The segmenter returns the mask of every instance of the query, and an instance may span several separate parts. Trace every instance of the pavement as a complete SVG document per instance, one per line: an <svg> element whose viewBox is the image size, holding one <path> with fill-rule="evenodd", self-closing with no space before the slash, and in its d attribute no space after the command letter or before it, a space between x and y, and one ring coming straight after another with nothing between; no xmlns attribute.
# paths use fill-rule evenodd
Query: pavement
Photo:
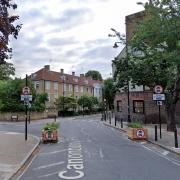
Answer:
<svg viewBox="0 0 180 180"><path fill-rule="evenodd" d="M40 140L39 138L32 135L28 135L27 137L27 141L25 141L25 135L21 133L17 133L11 132L0 131L0 180L8 180L12 178L25 163L29 158L38 146L40 142Z"/></svg>
<svg viewBox="0 0 180 180"><path fill-rule="evenodd" d="M25 141L25 137L24 134L11 132L0 131L0 180L8 180L12 178L23 166L31 156L38 146L40 142L40 138L28 134L27 141ZM145 126L148 130L148 141L176 154L180 155L180 148L179 148L175 148L174 141L174 133L172 132L167 132L166 129L166 125L162 125L162 137L160 140L159 135L159 127L158 130L158 141L154 141L154 125L150 124L149 124ZM113 117L111 120L111 125L109 121L110 120L104 121L103 120L104 124L122 131L126 132L128 128L126 122L123 123L123 128L121 128L121 124L118 121L115 127L115 122ZM180 128L178 128L178 137L179 147L180 147Z"/></svg>
<svg viewBox="0 0 180 180"><path fill-rule="evenodd" d="M161 129L161 137L160 139L160 134L159 125L157 125L158 127L158 138L156 142L155 139L155 124L147 124L142 126L148 129L148 142L152 143L161 147L169 151L178 154L176 155L180 155L180 130L179 126L177 129L178 147L179 148L175 148L174 132L171 132L167 131L167 126L166 124L162 124ZM121 128L121 122L117 121L116 126L115 125L115 121L113 117L111 120L111 124L109 120L104 121L104 124L115 128L122 131L126 133L128 129L127 124L127 122L123 122L123 128Z"/></svg>

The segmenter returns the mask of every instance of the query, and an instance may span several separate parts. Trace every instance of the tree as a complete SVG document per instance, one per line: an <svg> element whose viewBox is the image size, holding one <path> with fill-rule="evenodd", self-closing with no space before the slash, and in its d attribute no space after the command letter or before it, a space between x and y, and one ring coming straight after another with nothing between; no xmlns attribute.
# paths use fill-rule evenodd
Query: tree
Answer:
<svg viewBox="0 0 180 180"><path fill-rule="evenodd" d="M115 97L116 89L115 84L114 86L113 79L111 78L107 78L109 79L104 80L103 87L103 96L106 100L106 102L108 106L108 107L110 110L113 109L114 97Z"/></svg>
<svg viewBox="0 0 180 180"><path fill-rule="evenodd" d="M180 27L180 0L154 0L145 4L145 10L147 15L142 22L137 25L137 29L133 37L130 42L131 49L135 52L141 52L140 57L135 54L130 54L128 64L128 69L123 70L128 73L133 84L140 85L148 86L151 88L158 84L162 85L165 89L167 100L166 102L168 115L167 126L168 124L168 130L174 130L175 126L175 110L177 102L180 96ZM116 77L122 77L121 76L123 72L118 72ZM116 59L116 64L118 64Z"/></svg>
<svg viewBox="0 0 180 180"><path fill-rule="evenodd" d="M78 99L78 105L82 107L84 111L85 107L86 108L90 111L92 110L93 103L90 98L89 96L84 95L82 96Z"/></svg>
<svg viewBox="0 0 180 180"><path fill-rule="evenodd" d="M15 75L15 67L14 69L13 64L9 63L5 62L7 63L0 64L0 80L6 80L10 79L10 75Z"/></svg>
<svg viewBox="0 0 180 180"><path fill-rule="evenodd" d="M61 111L72 111L72 110L74 111L77 107L77 100L73 97L65 97L61 96L57 99L56 100L55 104L58 110Z"/></svg>
<svg viewBox="0 0 180 180"><path fill-rule="evenodd" d="M25 107L22 101L21 100L22 89L25 85L25 80L19 79L17 78L13 80L3 81L1 79L0 84L0 111L7 112L13 112L20 111L24 111ZM34 87L31 81L28 81L28 85L30 88L33 99L31 108L28 110L35 111L44 111L45 109L45 101L48 100L48 96L47 93L40 94L36 94Z"/></svg>
<svg viewBox="0 0 180 180"><path fill-rule="evenodd" d="M12 50L9 46L9 36L11 36L11 35L16 39L17 39L18 33L21 28L21 25L13 25L14 22L18 19L19 19L19 16L14 16L9 15L9 10L12 9L14 9L13 10L17 8L17 6L16 4L11 2L11 0L0 0L0 64L5 63L5 59L6 60L10 58L11 58L11 54Z"/></svg>
<svg viewBox="0 0 180 180"><path fill-rule="evenodd" d="M34 92L33 94L33 98L32 105L30 109L30 111L44 111L45 109L45 102L48 101L48 94L46 93L37 94Z"/></svg>
<svg viewBox="0 0 180 180"><path fill-rule="evenodd" d="M89 70L86 74L85 72L85 77L89 77L93 79L94 80L98 80L102 81L102 76L101 75L98 71L94 70Z"/></svg>

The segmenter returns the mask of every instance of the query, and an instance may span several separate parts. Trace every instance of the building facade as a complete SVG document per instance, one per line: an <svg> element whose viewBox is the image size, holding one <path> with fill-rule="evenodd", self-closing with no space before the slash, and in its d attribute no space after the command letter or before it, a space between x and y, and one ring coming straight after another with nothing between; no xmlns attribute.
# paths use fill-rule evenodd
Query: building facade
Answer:
<svg viewBox="0 0 180 180"><path fill-rule="evenodd" d="M117 118L121 118L125 121L128 121L128 106L129 106L130 112L130 119L133 120L137 120L141 121L145 123L158 123L159 121L159 106L158 106L156 101L153 101L153 89L147 88L149 87L137 86L132 86L130 81L129 84L129 93L120 88L120 92L116 93L116 95L114 101L114 105L116 113ZM128 44L130 39L132 38L136 31L137 24L142 21L146 15L145 11L142 11L137 13L126 16L125 21L126 19L126 34L127 42L126 46L119 54L116 58L120 60L124 60L127 56L127 52L130 54L131 53L136 53L136 56L140 56L144 55L140 52L134 52ZM166 122L166 115L165 104L160 105L161 119L162 122ZM111 71L115 72L116 68L112 63L113 70ZM129 104L128 103L128 93L129 95ZM126 50L127 47L127 51Z"/></svg>
<svg viewBox="0 0 180 180"><path fill-rule="evenodd" d="M82 96L84 95L97 97L97 98L100 102L102 99L102 82L100 81L96 81L85 77L84 74L80 74L80 76L76 76L74 71L70 76L70 74L66 74L62 68L59 72L51 71L50 69L50 65L45 65L44 68L43 68L36 72L32 74L31 75L31 80L33 81L35 89L37 93L47 93L48 95L48 102L46 103L46 107L49 108L54 108L54 104L57 98L64 95L66 97L71 96L77 99Z"/></svg>

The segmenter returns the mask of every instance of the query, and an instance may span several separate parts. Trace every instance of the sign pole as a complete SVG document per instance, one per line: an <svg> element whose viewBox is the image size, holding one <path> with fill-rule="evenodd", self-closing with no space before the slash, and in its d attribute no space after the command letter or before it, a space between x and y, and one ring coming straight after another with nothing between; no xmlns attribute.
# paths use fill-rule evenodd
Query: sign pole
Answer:
<svg viewBox="0 0 180 180"><path fill-rule="evenodd" d="M27 103L25 101L25 118L26 116L25 123L25 139L27 142ZM28 84L27 81L27 73L26 75L26 88Z"/></svg>
<svg viewBox="0 0 180 180"><path fill-rule="evenodd" d="M158 105L159 107L159 119L160 131L160 140L162 138L161 127L161 110L160 105Z"/></svg>

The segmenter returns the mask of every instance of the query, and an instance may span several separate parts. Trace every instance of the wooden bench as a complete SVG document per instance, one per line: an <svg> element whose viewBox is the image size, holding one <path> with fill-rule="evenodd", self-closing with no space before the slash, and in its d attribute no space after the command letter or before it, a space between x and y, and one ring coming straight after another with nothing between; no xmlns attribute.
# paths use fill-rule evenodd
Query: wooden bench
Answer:
<svg viewBox="0 0 180 180"><path fill-rule="evenodd" d="M18 115L11 115L11 121L18 121Z"/></svg>

